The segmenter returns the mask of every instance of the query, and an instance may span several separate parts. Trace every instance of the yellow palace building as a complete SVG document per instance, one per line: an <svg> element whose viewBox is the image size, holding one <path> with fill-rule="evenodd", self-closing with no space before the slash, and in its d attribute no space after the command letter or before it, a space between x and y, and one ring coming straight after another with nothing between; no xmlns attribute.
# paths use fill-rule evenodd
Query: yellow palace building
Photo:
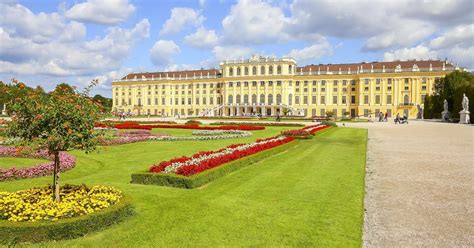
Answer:
<svg viewBox="0 0 474 248"><path fill-rule="evenodd" d="M114 112L123 112L140 115L175 116L249 116L256 115L267 116L286 115L306 117L323 116L330 112L335 116L363 116L376 115L381 112L391 117L397 113L406 115L410 118L421 118L423 107L424 97L432 93L436 78L442 77L458 68L452 64L441 60L418 60L383 62L366 62L345 64L307 65L299 68L293 58L274 58L254 56L246 60L222 61L218 69L208 69L181 71L132 73L112 83Z"/></svg>

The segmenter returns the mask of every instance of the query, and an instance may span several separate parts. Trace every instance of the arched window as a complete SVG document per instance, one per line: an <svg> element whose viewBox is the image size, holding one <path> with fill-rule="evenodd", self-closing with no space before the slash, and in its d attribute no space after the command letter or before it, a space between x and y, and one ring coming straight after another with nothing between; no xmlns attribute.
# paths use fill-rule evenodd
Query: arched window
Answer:
<svg viewBox="0 0 474 248"><path fill-rule="evenodd" d="M260 74L263 75L265 74L265 66L261 66L261 70Z"/></svg>
<svg viewBox="0 0 474 248"><path fill-rule="evenodd" d="M228 104L233 104L233 97L234 96L230 95L228 97Z"/></svg>
<svg viewBox="0 0 474 248"><path fill-rule="evenodd" d="M278 65L277 68L277 73L279 76L282 72L282 70L281 65Z"/></svg>
<svg viewBox="0 0 474 248"><path fill-rule="evenodd" d="M248 100L248 96L246 93L244 96L244 100L243 98L245 104L246 104L250 103L248 102L249 98Z"/></svg>
<svg viewBox="0 0 474 248"><path fill-rule="evenodd" d="M241 103L241 98L240 94L237 94L236 97L236 103L239 104Z"/></svg>
<svg viewBox="0 0 474 248"><path fill-rule="evenodd" d="M239 67L237 67L237 76L240 76L241 74L241 68Z"/></svg>
<svg viewBox="0 0 474 248"><path fill-rule="evenodd" d="M245 67L244 70L245 75L249 75L249 68L247 67Z"/></svg>
<svg viewBox="0 0 474 248"><path fill-rule="evenodd" d="M292 74L292 65L289 65L288 70L289 70L289 74Z"/></svg>
<svg viewBox="0 0 474 248"><path fill-rule="evenodd" d="M268 96L268 104L271 105L273 104L273 96L274 95L270 94Z"/></svg>
<svg viewBox="0 0 474 248"><path fill-rule="evenodd" d="M256 94L253 94L252 97L252 104L256 104L257 100L257 98Z"/></svg>
<svg viewBox="0 0 474 248"><path fill-rule="evenodd" d="M229 69L229 76L233 76L233 69L231 66Z"/></svg>
<svg viewBox="0 0 474 248"><path fill-rule="evenodd" d="M141 106L141 100L142 99L138 98L138 106Z"/></svg>
<svg viewBox="0 0 474 248"><path fill-rule="evenodd" d="M265 96L266 95L262 94L260 96L260 102L258 103L263 104L265 103Z"/></svg>
<svg viewBox="0 0 474 248"><path fill-rule="evenodd" d="M282 94L277 94L276 98L276 102L279 106L280 105L282 101L280 100L282 100L281 95Z"/></svg>
<svg viewBox="0 0 474 248"><path fill-rule="evenodd" d="M273 65L269 66L269 74L273 74L273 66L271 66Z"/></svg>
<svg viewBox="0 0 474 248"><path fill-rule="evenodd" d="M288 99L288 105L292 105L293 95L291 94L289 94Z"/></svg>
<svg viewBox="0 0 474 248"><path fill-rule="evenodd" d="M406 95L404 97L404 104L407 105L409 104L409 97L410 96Z"/></svg>
<svg viewBox="0 0 474 248"><path fill-rule="evenodd" d="M252 75L256 75L257 73L257 67L255 66L253 66L252 71Z"/></svg>

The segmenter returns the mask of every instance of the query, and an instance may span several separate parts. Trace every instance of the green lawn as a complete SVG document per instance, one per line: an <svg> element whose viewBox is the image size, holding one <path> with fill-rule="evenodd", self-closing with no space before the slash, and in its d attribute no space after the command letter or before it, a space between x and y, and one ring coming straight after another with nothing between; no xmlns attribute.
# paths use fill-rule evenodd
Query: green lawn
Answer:
<svg viewBox="0 0 474 248"><path fill-rule="evenodd" d="M48 160L40 159L20 158L10 157L0 157L0 168L4 168L3 169L15 167L16 168L22 168L31 167L35 165L43 163L48 162Z"/></svg>
<svg viewBox="0 0 474 248"><path fill-rule="evenodd" d="M367 131L362 129L338 128L327 129L313 139L301 142L287 151L269 158L261 162L244 168L200 188L194 190L130 184L130 173L147 169L152 163L177 156L188 155L198 151L220 148L229 144L246 142L276 134L288 127L268 127L263 131L256 131L252 137L231 140L162 142L147 142L108 147L100 152L88 155L78 152L73 152L77 157L77 167L62 174L62 183L106 184L118 187L133 199L137 214L128 220L103 231L74 240L44 243L45 246L70 247L74 246L91 247L95 246L106 247L167 247L254 246L277 247L285 246L302 247L361 247L363 212L364 173ZM37 178L0 183L0 190L10 191L43 185L51 181L50 177Z"/></svg>

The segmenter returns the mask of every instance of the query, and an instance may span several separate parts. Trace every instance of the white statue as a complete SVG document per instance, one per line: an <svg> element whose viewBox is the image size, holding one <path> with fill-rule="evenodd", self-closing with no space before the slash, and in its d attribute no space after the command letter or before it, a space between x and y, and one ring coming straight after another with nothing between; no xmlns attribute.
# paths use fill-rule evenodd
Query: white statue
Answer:
<svg viewBox="0 0 474 248"><path fill-rule="evenodd" d="M444 106L443 104L444 111L448 112L448 103L446 99L444 101Z"/></svg>
<svg viewBox="0 0 474 248"><path fill-rule="evenodd" d="M464 111L469 111L469 100L465 94L464 92L463 94L462 107Z"/></svg>
<svg viewBox="0 0 474 248"><path fill-rule="evenodd" d="M449 119L448 103L446 99L445 98L443 106L444 110L441 114L443 122L444 121L448 121Z"/></svg>

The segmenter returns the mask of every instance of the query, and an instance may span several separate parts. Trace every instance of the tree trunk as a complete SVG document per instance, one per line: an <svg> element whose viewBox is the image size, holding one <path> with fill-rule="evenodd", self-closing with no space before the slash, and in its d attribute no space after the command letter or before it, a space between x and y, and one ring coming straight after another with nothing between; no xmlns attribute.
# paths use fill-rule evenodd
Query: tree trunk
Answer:
<svg viewBox="0 0 474 248"><path fill-rule="evenodd" d="M53 192L53 200L57 201L55 202L60 202L60 196L59 191L60 189L59 184L60 170L59 151L55 151L54 154L54 163L53 182L53 188L52 186Z"/></svg>

